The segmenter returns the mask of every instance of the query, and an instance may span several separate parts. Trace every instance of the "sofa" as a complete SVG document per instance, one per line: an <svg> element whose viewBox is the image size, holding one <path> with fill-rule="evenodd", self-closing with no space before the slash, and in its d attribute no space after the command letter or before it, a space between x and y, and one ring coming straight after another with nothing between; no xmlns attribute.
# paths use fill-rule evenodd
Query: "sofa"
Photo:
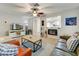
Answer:
<svg viewBox="0 0 79 59"><path fill-rule="evenodd" d="M67 43L66 45L67 40L63 39L59 39L54 49L51 53L50 56L79 56L79 43L77 46L74 52L70 52L67 48Z"/></svg>

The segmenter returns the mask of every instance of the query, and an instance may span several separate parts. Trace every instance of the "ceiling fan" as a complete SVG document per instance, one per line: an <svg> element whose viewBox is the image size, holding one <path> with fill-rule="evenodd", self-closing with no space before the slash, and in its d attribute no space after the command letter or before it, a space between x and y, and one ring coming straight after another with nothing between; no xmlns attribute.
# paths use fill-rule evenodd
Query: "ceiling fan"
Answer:
<svg viewBox="0 0 79 59"><path fill-rule="evenodd" d="M29 16L29 14L33 16L40 16L44 14L41 10L40 12L41 8L40 10L40 4L36 3L31 3L27 4L15 4L14 6L18 8L20 9L18 10L22 10L20 11L27 13Z"/></svg>
<svg viewBox="0 0 79 59"><path fill-rule="evenodd" d="M41 6L37 3L34 3L32 8L31 8L33 16L41 16L45 13L42 12L39 12L40 9L37 7Z"/></svg>

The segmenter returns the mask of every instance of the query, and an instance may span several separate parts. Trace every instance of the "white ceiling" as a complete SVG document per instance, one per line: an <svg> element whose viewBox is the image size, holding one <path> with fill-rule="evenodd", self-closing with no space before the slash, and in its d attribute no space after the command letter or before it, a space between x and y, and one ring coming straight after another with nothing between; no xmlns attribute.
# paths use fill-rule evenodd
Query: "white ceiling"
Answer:
<svg viewBox="0 0 79 59"><path fill-rule="evenodd" d="M15 14L18 15L25 15L30 17L31 15L32 17L31 10L32 6L33 8L33 3L1 3L0 6L0 12L2 12L15 15ZM76 4L73 4L69 3L71 4L65 3L39 3L39 7L37 8L39 8L39 12L44 12L46 16L47 15L54 14L54 13L61 12L66 10L75 8L79 7L79 4L75 3Z"/></svg>

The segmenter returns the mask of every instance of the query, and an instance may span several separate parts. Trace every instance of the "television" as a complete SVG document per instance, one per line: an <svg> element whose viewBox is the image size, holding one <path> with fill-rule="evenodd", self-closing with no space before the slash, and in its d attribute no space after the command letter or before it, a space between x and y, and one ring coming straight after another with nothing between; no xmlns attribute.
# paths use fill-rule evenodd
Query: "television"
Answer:
<svg viewBox="0 0 79 59"><path fill-rule="evenodd" d="M18 24L11 24L10 28L12 29L10 30L19 30L23 29L23 26Z"/></svg>

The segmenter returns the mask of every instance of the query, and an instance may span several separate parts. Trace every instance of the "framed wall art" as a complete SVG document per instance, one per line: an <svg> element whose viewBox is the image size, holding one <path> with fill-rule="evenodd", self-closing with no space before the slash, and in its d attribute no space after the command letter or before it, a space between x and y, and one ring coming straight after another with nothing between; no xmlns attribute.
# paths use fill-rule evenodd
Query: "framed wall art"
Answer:
<svg viewBox="0 0 79 59"><path fill-rule="evenodd" d="M65 18L65 24L70 26L75 25L77 25L77 17L71 17L69 18Z"/></svg>

